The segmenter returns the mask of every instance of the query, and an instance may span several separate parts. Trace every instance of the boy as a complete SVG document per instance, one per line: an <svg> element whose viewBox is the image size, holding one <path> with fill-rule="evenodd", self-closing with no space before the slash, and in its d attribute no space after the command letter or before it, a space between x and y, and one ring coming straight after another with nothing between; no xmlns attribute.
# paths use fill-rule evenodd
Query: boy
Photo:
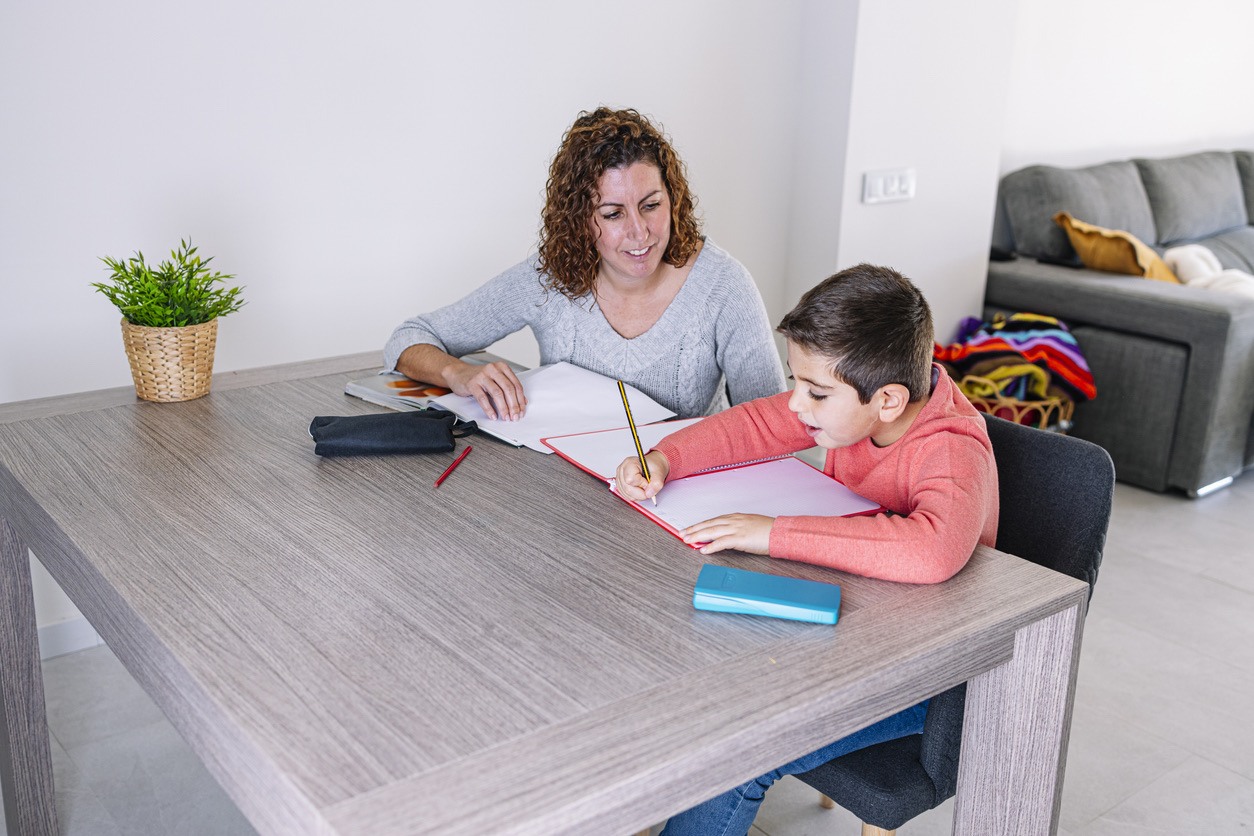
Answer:
<svg viewBox="0 0 1254 836"><path fill-rule="evenodd" d="M624 496L637 500L656 495L667 481L710 467L803 450L815 445L828 449L824 471L892 513L872 516L842 517L771 517L732 513L685 528L683 538L706 554L728 549L808 562L871 577L914 583L946 581L964 566L977 543L994 546L998 517L998 486L994 460L984 421L940 367L932 363L933 331L929 306L915 285L891 269L864 264L837 273L808 292L777 328L787 339L788 363L796 383L794 391L741 404L667 437L646 455L652 479L646 483L636 458L627 459L617 468L617 483ZM927 702L917 705L672 818L663 834L746 834L767 789L781 775L803 772L855 749L922 731Z"/></svg>

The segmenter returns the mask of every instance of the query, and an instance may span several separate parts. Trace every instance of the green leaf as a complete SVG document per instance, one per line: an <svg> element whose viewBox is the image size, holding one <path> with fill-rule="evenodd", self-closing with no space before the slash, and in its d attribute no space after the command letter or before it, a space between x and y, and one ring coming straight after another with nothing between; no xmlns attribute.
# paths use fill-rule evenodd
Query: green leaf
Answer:
<svg viewBox="0 0 1254 836"><path fill-rule="evenodd" d="M110 271L109 283L96 282L89 284L105 296L132 324L159 327L200 324L239 310L245 302L240 297L241 287L226 288L217 286L235 275L212 272L207 267L213 257L201 259L189 238L180 241L180 246L171 251L169 260L158 263L155 267L147 264L139 250L125 262L107 256L99 258Z"/></svg>

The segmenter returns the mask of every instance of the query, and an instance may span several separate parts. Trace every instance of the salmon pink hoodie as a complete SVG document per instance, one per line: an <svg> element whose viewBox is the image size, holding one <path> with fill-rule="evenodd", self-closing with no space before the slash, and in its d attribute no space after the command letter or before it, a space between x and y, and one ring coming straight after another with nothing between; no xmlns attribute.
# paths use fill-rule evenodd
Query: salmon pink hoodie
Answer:
<svg viewBox="0 0 1254 836"><path fill-rule="evenodd" d="M868 438L851 446L827 451L824 472L891 512L867 516L782 516L775 519L769 540L769 556L812 563L873 578L916 583L936 583L950 578L964 566L977 543L994 546L998 521L998 481L994 458L983 419L944 371L934 365L934 385L929 400L900 439L880 449ZM706 468L801 451L814 445L803 424L788 408L789 392L743 403L666 437L656 447L669 461L668 480L678 479Z"/></svg>

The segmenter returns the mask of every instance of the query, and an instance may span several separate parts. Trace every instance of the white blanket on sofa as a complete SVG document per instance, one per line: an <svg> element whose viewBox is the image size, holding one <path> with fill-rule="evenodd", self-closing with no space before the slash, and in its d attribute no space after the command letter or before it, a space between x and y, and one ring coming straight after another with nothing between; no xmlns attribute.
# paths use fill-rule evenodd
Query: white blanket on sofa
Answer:
<svg viewBox="0 0 1254 836"><path fill-rule="evenodd" d="M1224 269L1212 251L1203 245L1192 244L1167 249L1163 256L1165 262L1181 281L1191 287L1199 287L1240 294L1254 297L1254 275L1235 269Z"/></svg>

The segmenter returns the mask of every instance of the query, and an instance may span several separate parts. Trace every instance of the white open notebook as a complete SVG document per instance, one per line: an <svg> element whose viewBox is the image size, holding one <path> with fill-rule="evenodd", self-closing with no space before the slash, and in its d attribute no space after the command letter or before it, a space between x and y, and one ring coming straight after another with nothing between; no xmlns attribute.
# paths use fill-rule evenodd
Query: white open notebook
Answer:
<svg viewBox="0 0 1254 836"><path fill-rule="evenodd" d="M519 421L489 420L474 398L450 394L433 399L431 403L449 410L464 420L476 421L480 430L516 446L524 446L546 454L554 451L541 440L546 437L588 432L625 425L626 419L616 380L564 361L526 371L518 375L527 396L527 409ZM638 424L651 423L673 417L674 413L635 388L627 386L633 413Z"/></svg>
<svg viewBox="0 0 1254 836"><path fill-rule="evenodd" d="M623 499L675 535L692 524L728 513L747 513L768 516L845 516L879 511L881 506L859 495L831 477L791 455L753 463L737 464L702 472L668 483L657 496L657 505ZM636 454L629 428L544 439L545 443L564 458L605 481L620 499L612 480L621 460ZM637 427L643 449L650 450L665 436L701 419L691 419Z"/></svg>

